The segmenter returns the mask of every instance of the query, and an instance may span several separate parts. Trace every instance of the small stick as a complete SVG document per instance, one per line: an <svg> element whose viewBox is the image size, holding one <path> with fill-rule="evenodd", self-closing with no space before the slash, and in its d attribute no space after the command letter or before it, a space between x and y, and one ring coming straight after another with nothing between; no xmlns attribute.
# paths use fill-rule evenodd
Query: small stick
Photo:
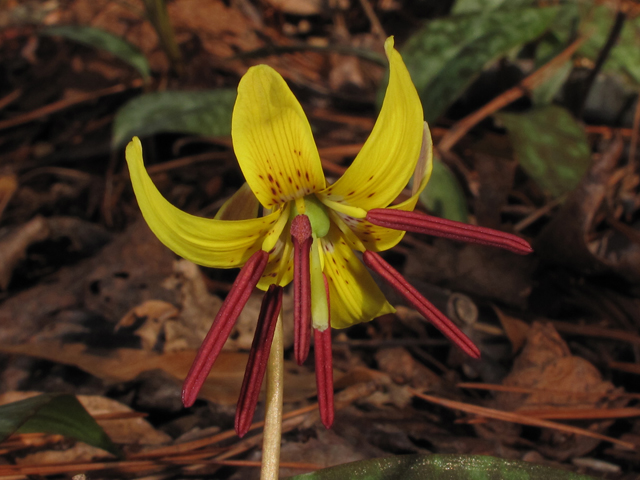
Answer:
<svg viewBox="0 0 640 480"><path fill-rule="evenodd" d="M457 122L441 140L438 145L438 150L442 152L450 150L467 132L481 121L490 115L526 94L530 90L539 85L551 75L560 66L570 58L573 54L586 39L586 37L579 37L562 52L536 71L527 77L518 85L506 91L486 104L478 110Z"/></svg>

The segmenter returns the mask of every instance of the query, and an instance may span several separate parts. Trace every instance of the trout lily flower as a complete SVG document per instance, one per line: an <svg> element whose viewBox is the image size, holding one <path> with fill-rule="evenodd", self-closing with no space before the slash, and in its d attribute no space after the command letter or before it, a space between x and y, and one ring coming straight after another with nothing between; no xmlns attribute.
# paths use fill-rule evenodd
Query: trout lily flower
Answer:
<svg viewBox="0 0 640 480"><path fill-rule="evenodd" d="M366 143L342 177L329 186L326 182L310 125L301 106L281 76L265 64L250 68L240 81L232 121L233 147L246 182L223 206L213 220L185 214L162 197L144 168L141 143L136 137L126 148L126 157L135 194L148 226L165 245L180 256L206 267L241 269L197 355L183 387L183 404L191 406L254 287L266 290L236 412L236 432L241 436L247 432L254 414L282 301L283 287L293 282L294 300L294 359L302 365L310 349L311 328L314 332L318 400L322 420L327 428L333 423L333 394L330 328L344 328L394 311L365 266L373 270L467 354L477 358L481 354L472 342L377 253L394 247L408 230L505 247L522 254L532 251L526 242L513 235L453 222L413 212L420 193L426 186L432 170L432 145L417 92L399 53L394 48L393 37L384 44L390 67L389 83L379 117ZM398 204L392 204L414 176L412 196Z"/></svg>

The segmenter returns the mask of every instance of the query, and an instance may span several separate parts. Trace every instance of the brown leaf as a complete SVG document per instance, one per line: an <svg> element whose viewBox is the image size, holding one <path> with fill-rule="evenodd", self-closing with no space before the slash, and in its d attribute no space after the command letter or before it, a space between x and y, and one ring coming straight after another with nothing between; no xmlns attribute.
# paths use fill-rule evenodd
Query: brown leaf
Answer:
<svg viewBox="0 0 640 480"><path fill-rule="evenodd" d="M152 350L157 343L159 334L163 331L166 321L177 316L178 310L170 303L158 300L148 300L132 309L120 320L116 326L116 331L120 328L133 326L139 319L144 319L144 323L140 327L136 329L135 334L141 338L141 343L144 350Z"/></svg>
<svg viewBox="0 0 640 480"><path fill-rule="evenodd" d="M626 234L630 227L615 220L609 223L615 227L606 230L604 234L592 235L604 213L605 217L610 207L606 206L613 201L609 198L616 182L612 181L618 176L618 164L624 149L622 138L617 137L595 161L576 189L572 192L561 209L537 238L534 245L535 251L547 260L560 264L589 275L616 272L632 282L640 282L640 244L633 234Z"/></svg>
<svg viewBox="0 0 640 480"><path fill-rule="evenodd" d="M36 242L42 241L48 237L50 232L46 220L42 217L38 216L16 229L6 236L0 242L0 290L5 290L8 286L15 268L24 257L29 246Z"/></svg>
<svg viewBox="0 0 640 480"><path fill-rule="evenodd" d="M15 174L11 174L7 175L0 175L0 218L2 218L2 215L6 207L16 191L18 186L17 178Z"/></svg>
<svg viewBox="0 0 640 480"><path fill-rule="evenodd" d="M514 362L512 370L503 381L503 385L520 389L532 389L531 393L518 393L498 392L493 403L499 411L514 412L545 409L553 413L553 409L580 408L584 409L601 407L622 406L603 399L615 389L610 382L604 381L598 369L585 359L572 355L567 345L551 325L535 322L531 327L523 350ZM584 455L595 448L599 442L596 438L559 434L549 431L543 431L543 437L553 437L546 439L554 448L540 447L546 455L562 460L574 456ZM485 425L476 425L477 430L482 436L502 435L508 432L515 435L514 426L506 424L492 422ZM602 432L609 426L610 422L597 422L592 424L590 430Z"/></svg>
<svg viewBox="0 0 640 480"><path fill-rule="evenodd" d="M113 351L110 356L89 354L84 344L72 344L40 343L36 344L6 345L0 344L0 351L6 353L21 354L77 367L109 383L115 383L133 380L140 374L147 371L157 369L163 370L180 383L184 380L195 357L196 351L192 350L159 354L143 350L131 349L120 349ZM243 377L248 355L244 353L222 352L216 362L200 393L200 397L223 405L232 405L236 403ZM291 373L297 370L290 361L285 363L285 401L299 401L316 395L315 375L311 373Z"/></svg>
<svg viewBox="0 0 640 480"><path fill-rule="evenodd" d="M530 329L529 325L525 322L517 318L504 314L496 305L491 305L496 314L505 332L505 333L512 345L512 351L514 354L521 349L525 342Z"/></svg>

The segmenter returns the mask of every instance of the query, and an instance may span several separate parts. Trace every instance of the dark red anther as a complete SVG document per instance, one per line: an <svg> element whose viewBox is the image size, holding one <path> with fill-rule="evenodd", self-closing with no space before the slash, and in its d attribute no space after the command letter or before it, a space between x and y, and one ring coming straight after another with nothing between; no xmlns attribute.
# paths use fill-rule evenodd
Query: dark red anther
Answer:
<svg viewBox="0 0 640 480"><path fill-rule="evenodd" d="M308 356L310 344L311 302L310 271L310 250L313 242L311 225L307 215L296 215L292 221L290 229L294 251L294 356L298 365L302 365Z"/></svg>
<svg viewBox="0 0 640 480"><path fill-rule="evenodd" d="M372 209L367 213L366 220L376 225L393 229L454 239L455 240L503 248L522 255L530 254L534 251L527 241L515 235L487 228L444 219L413 211L409 212L391 209Z"/></svg>
<svg viewBox="0 0 640 480"><path fill-rule="evenodd" d="M332 353L330 319L329 317L329 326L323 331L314 328L314 338L315 346L314 350L315 360L316 378L318 401L320 414L323 425L328 429L333 424L334 418L334 401L333 378ZM327 296L327 302L329 305L329 287L325 276L324 278L325 288Z"/></svg>
<svg viewBox="0 0 640 480"><path fill-rule="evenodd" d="M480 358L480 351L466 335L449 319L427 300L394 269L376 253L369 251L365 251L363 255L363 260L366 265L377 273L409 303L437 328L444 335L471 357L476 358Z"/></svg>
<svg viewBox="0 0 640 480"><path fill-rule="evenodd" d="M283 287L271 284L263 299L256 330L252 344L237 406L235 420L235 429L238 436L242 437L248 432L252 422L266 370L274 334L282 303L282 297Z"/></svg>
<svg viewBox="0 0 640 480"><path fill-rule="evenodd" d="M200 348L183 385L182 394L182 401L186 408L192 406L216 359L228 338L235 323L266 267L269 256L267 252L259 250L250 257L239 273L230 291L217 314L209 331Z"/></svg>

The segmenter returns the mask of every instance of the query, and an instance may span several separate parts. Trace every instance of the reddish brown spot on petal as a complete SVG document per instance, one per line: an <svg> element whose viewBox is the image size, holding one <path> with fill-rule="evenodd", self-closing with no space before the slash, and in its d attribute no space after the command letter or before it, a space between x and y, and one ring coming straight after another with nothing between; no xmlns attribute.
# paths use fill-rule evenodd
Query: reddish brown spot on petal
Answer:
<svg viewBox="0 0 640 480"><path fill-rule="evenodd" d="M366 197L369 198L370 198L375 195L375 192L373 192Z"/></svg>

